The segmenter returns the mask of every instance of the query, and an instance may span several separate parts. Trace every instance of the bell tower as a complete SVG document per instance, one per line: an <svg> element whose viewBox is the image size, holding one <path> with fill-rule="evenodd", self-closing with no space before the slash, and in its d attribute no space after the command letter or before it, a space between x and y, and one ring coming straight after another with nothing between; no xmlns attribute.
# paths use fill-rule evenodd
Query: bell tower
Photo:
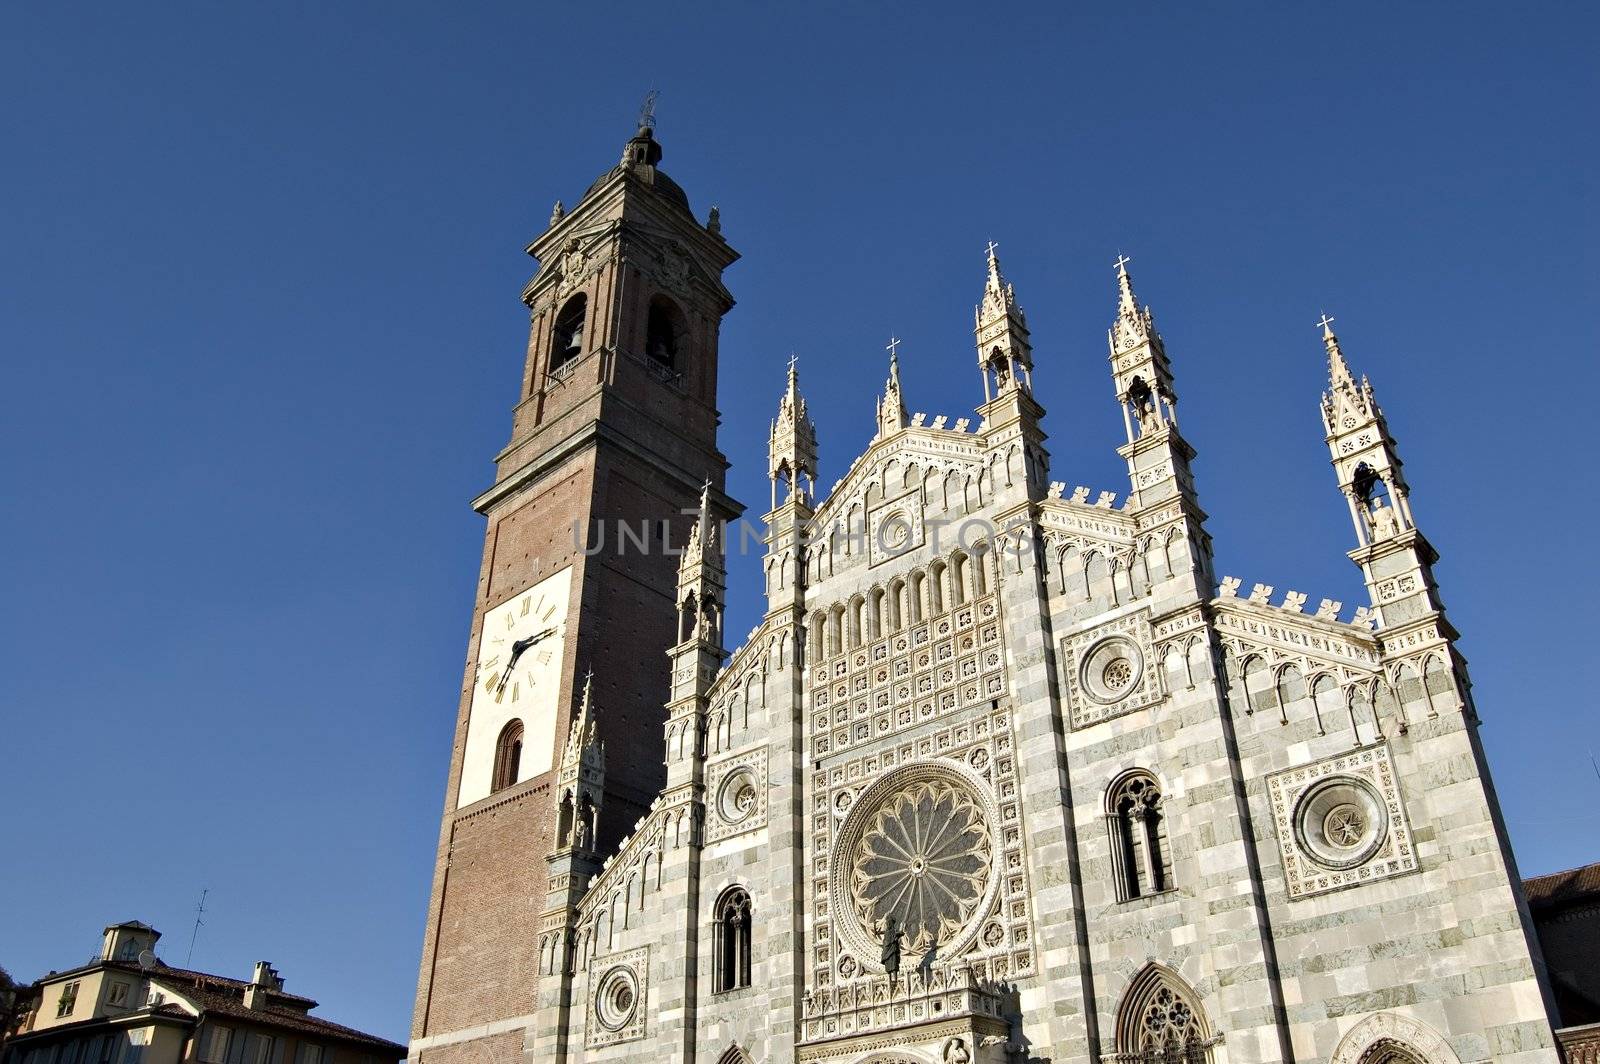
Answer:
<svg viewBox="0 0 1600 1064"><path fill-rule="evenodd" d="M546 229L526 247L540 266L521 294L531 322L508 443L495 457L494 482L472 502L487 524L430 901L411 1043L412 1063L517 1059L532 1041L551 856L561 854L558 781L565 741L579 721L587 744L604 751L605 772L593 774L593 824L585 824L585 861L598 862L630 830L666 782L663 731L672 690L667 650L677 645L677 552L695 525L733 520L743 509L722 492L727 461L718 449L716 396L719 322L734 304L721 275L739 256L722 237L717 209L697 220L684 190L660 168L663 152L647 110L619 157L569 211L558 201ZM593 664L592 689L585 685L577 663ZM588 714L590 699L605 712Z"/></svg>

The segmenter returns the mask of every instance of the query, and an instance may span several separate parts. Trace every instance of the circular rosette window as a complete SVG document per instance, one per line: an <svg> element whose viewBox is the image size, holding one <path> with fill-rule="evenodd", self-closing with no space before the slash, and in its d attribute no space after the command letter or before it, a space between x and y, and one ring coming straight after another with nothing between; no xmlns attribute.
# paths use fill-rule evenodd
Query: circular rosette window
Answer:
<svg viewBox="0 0 1600 1064"><path fill-rule="evenodd" d="M617 966L607 971L600 981L595 1001L596 1017L602 1026L611 1031L620 1031L632 1021L638 1008L638 986L636 976L629 967Z"/></svg>
<svg viewBox="0 0 1600 1064"><path fill-rule="evenodd" d="M1364 780L1353 777L1333 777L1315 784L1303 794L1296 805L1293 820L1296 836L1302 850L1317 863L1334 870L1351 868L1364 863L1380 848L1388 834L1388 818L1383 802L1374 788Z"/></svg>
<svg viewBox="0 0 1600 1064"><path fill-rule="evenodd" d="M878 958L890 920L904 936L899 943L904 955L916 958L935 945L941 957L952 957L971 942L992 903L999 879L993 827L997 819L983 782L963 766L945 762L908 765L886 774L856 800L840 832L833 869L835 896L850 899L840 929L856 956Z"/></svg>
<svg viewBox="0 0 1600 1064"><path fill-rule="evenodd" d="M1128 696L1137 688L1144 671L1143 656L1136 644L1122 637L1113 637L1100 641L1084 656L1080 670L1080 682L1089 697L1103 704L1115 703Z"/></svg>
<svg viewBox="0 0 1600 1064"><path fill-rule="evenodd" d="M742 767L730 773L721 784L716 801L716 807L722 819L729 824L738 824L750 818L757 808L759 797L755 773L749 767Z"/></svg>

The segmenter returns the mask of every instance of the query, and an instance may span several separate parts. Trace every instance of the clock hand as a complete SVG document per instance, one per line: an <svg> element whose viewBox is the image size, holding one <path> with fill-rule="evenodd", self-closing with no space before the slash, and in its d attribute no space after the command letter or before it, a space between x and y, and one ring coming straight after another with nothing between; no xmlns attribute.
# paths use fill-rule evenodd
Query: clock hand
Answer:
<svg viewBox="0 0 1600 1064"><path fill-rule="evenodd" d="M516 641L512 644L509 660L496 688L497 695L502 692L516 663L522 654L542 640L555 633L556 628L550 628Z"/></svg>

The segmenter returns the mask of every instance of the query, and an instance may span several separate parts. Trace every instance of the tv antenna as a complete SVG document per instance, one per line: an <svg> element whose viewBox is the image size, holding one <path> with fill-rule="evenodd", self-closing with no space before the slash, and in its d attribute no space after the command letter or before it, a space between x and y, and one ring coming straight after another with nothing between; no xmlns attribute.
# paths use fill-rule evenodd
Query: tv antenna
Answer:
<svg viewBox="0 0 1600 1064"><path fill-rule="evenodd" d="M185 963L186 968L191 964L193 951L199 930L203 923L202 916L205 911L205 903L209 888L203 888L201 897L197 906L195 919Z"/></svg>
<svg viewBox="0 0 1600 1064"><path fill-rule="evenodd" d="M655 105L660 94L659 90L651 89L645 96L640 109L638 123L640 127L653 129L655 125Z"/></svg>

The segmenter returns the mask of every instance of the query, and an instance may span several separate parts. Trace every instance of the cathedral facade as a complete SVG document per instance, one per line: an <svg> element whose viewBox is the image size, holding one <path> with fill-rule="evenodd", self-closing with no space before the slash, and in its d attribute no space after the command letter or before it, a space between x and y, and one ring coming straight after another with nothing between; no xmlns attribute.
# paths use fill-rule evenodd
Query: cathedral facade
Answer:
<svg viewBox="0 0 1600 1064"><path fill-rule="evenodd" d="M1108 341L1111 391L1124 410L1127 491L1093 493L1053 479L1024 312L991 247L974 326L985 403L956 423L907 412L892 352L871 443L825 495L814 490L819 447L793 363L771 427L762 623L738 642L724 632L726 541L742 508L721 490L727 462L716 447L717 328L733 302L720 277L737 256L660 168L660 143L642 126L616 165L529 247L541 266L522 294L533 322L511 439L476 506L489 521L435 873L411 1047L413 1064L640 1061L866 1064L1014 1064L1018 1062L1555 1062L1550 995L1485 760L1466 670L1431 571L1437 556L1415 520L1396 447L1369 382L1352 371L1327 319L1322 329L1330 380L1320 413L1369 598L1354 608L1216 574L1164 341L1120 262Z"/></svg>

